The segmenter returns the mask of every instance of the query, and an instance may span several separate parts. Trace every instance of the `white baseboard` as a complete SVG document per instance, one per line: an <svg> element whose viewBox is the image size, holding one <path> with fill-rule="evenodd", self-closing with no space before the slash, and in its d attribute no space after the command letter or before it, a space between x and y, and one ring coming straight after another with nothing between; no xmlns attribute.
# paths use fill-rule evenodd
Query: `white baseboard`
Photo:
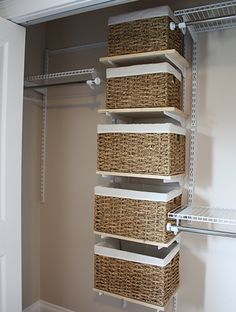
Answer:
<svg viewBox="0 0 236 312"><path fill-rule="evenodd" d="M23 312L41 312L41 304L39 299L38 301L34 303L30 306L23 310Z"/></svg>
<svg viewBox="0 0 236 312"><path fill-rule="evenodd" d="M58 306L42 300L40 300L40 312L74 312L74 311Z"/></svg>
<svg viewBox="0 0 236 312"><path fill-rule="evenodd" d="M39 300L27 308L22 311L25 312L74 312L74 311L58 306L42 300Z"/></svg>

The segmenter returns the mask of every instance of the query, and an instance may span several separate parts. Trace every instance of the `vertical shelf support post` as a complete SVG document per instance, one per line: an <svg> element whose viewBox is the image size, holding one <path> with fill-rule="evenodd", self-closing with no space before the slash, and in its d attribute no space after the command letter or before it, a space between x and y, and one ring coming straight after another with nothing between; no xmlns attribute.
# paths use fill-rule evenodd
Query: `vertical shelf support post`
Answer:
<svg viewBox="0 0 236 312"><path fill-rule="evenodd" d="M46 163L46 158L47 138L47 110L48 102L47 89L46 89L43 96L42 117L41 139L41 145L40 166L40 199L41 203L45 203L45 183ZM49 54L47 49L45 50L44 61L44 74L47 74L48 72L49 58Z"/></svg>

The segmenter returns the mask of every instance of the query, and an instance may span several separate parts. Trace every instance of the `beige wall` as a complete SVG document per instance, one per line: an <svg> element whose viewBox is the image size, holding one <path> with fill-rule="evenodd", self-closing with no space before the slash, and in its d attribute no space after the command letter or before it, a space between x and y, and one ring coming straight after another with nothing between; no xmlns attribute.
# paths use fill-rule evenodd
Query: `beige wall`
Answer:
<svg viewBox="0 0 236 312"><path fill-rule="evenodd" d="M23 250L22 254L23 284L23 309L40 299L40 183L40 151L41 115L41 111L40 107L42 97L34 92L24 92L23 133L23 155L22 164L23 168L22 181L22 228ZM46 25L37 25L27 29L26 48L26 58L25 75L39 74L42 73L43 63L43 54L45 42L45 37Z"/></svg>
<svg viewBox="0 0 236 312"><path fill-rule="evenodd" d="M23 249L23 309L40 299L40 196L39 192L40 186L39 171L40 149L41 109L30 101L26 100L24 102L24 112L23 145L23 186L22 209L22 227Z"/></svg>
<svg viewBox="0 0 236 312"><path fill-rule="evenodd" d="M121 302L104 296L99 297L92 292L93 282L93 248L94 244L93 225L93 188L98 182L95 172L96 168L96 126L103 118L97 114L97 109L105 104L105 90L101 88L94 92L83 85L50 90L49 99L50 108L48 112L48 138L46 188L46 203L41 205L40 224L40 255L41 299L60 305L77 312L113 312L121 310ZM215 91L220 90L214 70L221 72L222 81L229 75L234 78L232 67L222 64L221 50L226 51L229 64L234 63L234 55L230 53L232 46L235 50L234 33L228 34L222 33L215 38L214 34L201 38L199 54L200 78L199 118L200 126L197 145L204 153L198 154L196 165L197 171L195 203L224 205L224 198L218 190L226 184L218 184L222 173L219 164L227 155L221 153L217 163L214 156L224 147L225 137L220 135L220 141L215 134L219 129L223 133L229 118L224 116L224 123L221 130L222 113L220 97ZM235 255L232 251L233 240L214 239L187 234L183 236L181 256L181 283L179 299L179 312L217 312L235 305L233 281L236 277L233 262ZM166 1L150 1L146 0L120 7L116 7L71 17L48 23L46 46L51 49L102 41L106 41L107 16L148 6L166 4ZM99 57L107 54L104 48L86 52L54 57L50 61L50 72L85 67L98 67L104 71L97 61ZM194 3L204 4L204 1L172 1L173 8L187 7ZM221 101L229 102L233 110L232 87L230 83ZM127 311L149 311L140 306L128 304ZM221 285L228 285L229 280L230 286L226 293ZM232 207L233 199L231 195L227 205ZM34 200L34 208L37 212L38 202ZM228 194L228 188L224 187L224 191ZM223 254L228 256L226 262ZM210 75L206 74L210 69Z"/></svg>

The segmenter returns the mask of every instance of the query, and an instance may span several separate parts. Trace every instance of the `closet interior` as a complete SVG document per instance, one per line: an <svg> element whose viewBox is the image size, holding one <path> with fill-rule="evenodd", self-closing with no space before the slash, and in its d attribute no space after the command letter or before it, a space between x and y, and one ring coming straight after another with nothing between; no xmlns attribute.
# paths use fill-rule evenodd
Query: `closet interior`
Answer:
<svg viewBox="0 0 236 312"><path fill-rule="evenodd" d="M235 67L234 60L236 25L236 1L227 1L210 4L206 1L151 1L139 1L71 16L65 18L27 27L24 98L22 235L23 239L23 311L29 311L35 302L41 301L40 311L78 311L115 312L125 309L129 311L220 311L226 307L229 311L236 303L233 288L236 272L234 264L236 237L236 210L233 205L234 151L234 75Z"/></svg>

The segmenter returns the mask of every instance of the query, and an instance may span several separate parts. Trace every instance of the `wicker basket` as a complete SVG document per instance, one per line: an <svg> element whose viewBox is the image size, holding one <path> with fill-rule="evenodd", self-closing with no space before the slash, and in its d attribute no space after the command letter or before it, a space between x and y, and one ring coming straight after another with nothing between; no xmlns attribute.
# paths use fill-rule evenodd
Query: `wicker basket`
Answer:
<svg viewBox="0 0 236 312"><path fill-rule="evenodd" d="M94 231L96 232L110 234L126 239L130 238L134 240L151 244L155 242L167 243L174 237L173 233L166 231L166 223L171 222L168 218L168 212L176 210L181 204L181 189L169 190L171 191L155 193L149 190L154 188L147 185L145 189L150 191L143 191L132 190L128 184L125 189L124 188L96 187L95 190ZM136 185L135 189L139 189L141 185Z"/></svg>
<svg viewBox="0 0 236 312"><path fill-rule="evenodd" d="M182 56L183 52L183 34L179 29L173 30L175 31L170 30L170 22L177 21L170 9L166 6L140 11L134 12L109 18L108 35L108 56L129 54L162 50L173 49L177 50Z"/></svg>
<svg viewBox="0 0 236 312"><path fill-rule="evenodd" d="M127 250L119 250L105 243L100 243L95 246L95 290L105 291L104 292L121 296L128 299L132 299L144 303L159 307L164 307L168 302L177 289L179 282L179 246L175 243L168 248L164 248L158 251L155 247L149 252L141 250L141 254L134 251L134 247L132 248L133 252L130 252L128 246L125 246Z"/></svg>
<svg viewBox="0 0 236 312"><path fill-rule="evenodd" d="M97 167L98 171L122 173L126 173L165 176L184 174L185 170L185 129L171 124L116 124L112 125L98 125L98 152Z"/></svg>
<svg viewBox="0 0 236 312"><path fill-rule="evenodd" d="M106 107L107 109L122 108L142 108L165 107L175 107L182 110L182 85L180 73L172 66L168 63L162 63L158 64L151 64L139 65L117 68L107 68L107 92Z"/></svg>

